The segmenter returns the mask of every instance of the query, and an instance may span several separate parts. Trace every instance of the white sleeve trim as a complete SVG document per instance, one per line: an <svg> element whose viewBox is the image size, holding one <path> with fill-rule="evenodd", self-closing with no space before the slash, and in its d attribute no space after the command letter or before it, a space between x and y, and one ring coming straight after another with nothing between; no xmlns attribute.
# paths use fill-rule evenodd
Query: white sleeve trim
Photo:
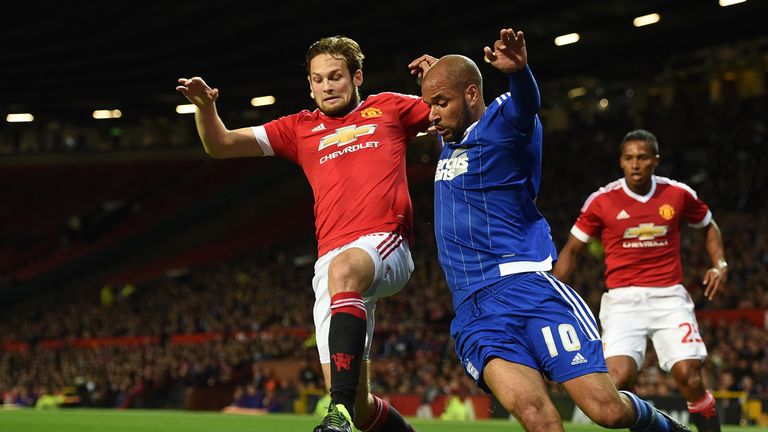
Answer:
<svg viewBox="0 0 768 432"><path fill-rule="evenodd" d="M258 144L263 152L264 156L274 156L274 151L270 143L264 126L255 126L251 128L254 135Z"/></svg>
<svg viewBox="0 0 768 432"><path fill-rule="evenodd" d="M584 243L588 243L589 239L592 237L581 230L575 225L571 228L570 233L579 240Z"/></svg>
<svg viewBox="0 0 768 432"><path fill-rule="evenodd" d="M711 222L712 218L712 214L710 210L708 210L704 218L700 222L696 223L690 223L689 226L695 228L702 228L708 226Z"/></svg>

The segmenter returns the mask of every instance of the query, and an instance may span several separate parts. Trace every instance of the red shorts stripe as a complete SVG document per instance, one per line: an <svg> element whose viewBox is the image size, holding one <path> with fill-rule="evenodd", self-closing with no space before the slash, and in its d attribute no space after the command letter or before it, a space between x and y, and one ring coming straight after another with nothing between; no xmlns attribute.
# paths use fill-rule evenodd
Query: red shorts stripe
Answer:
<svg viewBox="0 0 768 432"><path fill-rule="evenodd" d="M390 233L384 240L377 245L376 249L381 253L391 244L395 242L399 237L399 236L393 233Z"/></svg>
<svg viewBox="0 0 768 432"><path fill-rule="evenodd" d="M384 260L401 245L403 241L401 237L399 237L397 242L390 247L387 251L382 254L382 260Z"/></svg>

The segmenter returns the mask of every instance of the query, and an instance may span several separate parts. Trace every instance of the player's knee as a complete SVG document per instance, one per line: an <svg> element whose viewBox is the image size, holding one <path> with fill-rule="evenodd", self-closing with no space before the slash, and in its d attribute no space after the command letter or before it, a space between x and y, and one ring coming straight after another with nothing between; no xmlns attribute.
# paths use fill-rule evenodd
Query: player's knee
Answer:
<svg viewBox="0 0 768 432"><path fill-rule="evenodd" d="M675 378L676 383L682 390L686 390L690 392L704 391L704 384L701 372L701 366L700 362L690 361L683 361L673 366L672 373Z"/></svg>
<svg viewBox="0 0 768 432"><path fill-rule="evenodd" d="M528 430L532 431L557 430L552 426L561 424L561 419L559 413L553 406L542 401L534 400L520 401L515 407L508 407L508 410L514 414Z"/></svg>
<svg viewBox="0 0 768 432"><path fill-rule="evenodd" d="M678 386L682 387L691 391L701 390L704 389L704 383L701 374L696 371L692 371L686 374L679 379Z"/></svg>
<svg viewBox="0 0 768 432"><path fill-rule="evenodd" d="M547 431L560 430L562 427L562 421L558 414L556 417L546 416L539 413L534 414L532 411L527 411L517 416L519 421L523 424L526 430L535 432L542 431Z"/></svg>
<svg viewBox="0 0 768 432"><path fill-rule="evenodd" d="M334 292L341 292L350 291L363 292L367 289L372 277L366 269L364 264L357 259L342 255L338 255L332 262L329 268L329 279Z"/></svg>

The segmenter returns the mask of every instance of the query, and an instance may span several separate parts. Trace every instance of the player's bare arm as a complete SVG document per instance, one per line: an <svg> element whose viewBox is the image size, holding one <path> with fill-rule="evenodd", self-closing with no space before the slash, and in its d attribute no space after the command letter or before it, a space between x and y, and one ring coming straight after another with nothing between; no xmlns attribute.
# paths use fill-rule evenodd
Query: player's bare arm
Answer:
<svg viewBox="0 0 768 432"><path fill-rule="evenodd" d="M519 31L515 32L512 28L500 30L500 38L494 42L492 50L489 46L484 47L484 59L497 69L505 73L512 73L524 68L527 64L527 51L523 32Z"/></svg>
<svg viewBox="0 0 768 432"><path fill-rule="evenodd" d="M727 281L728 269L728 265L725 259L721 233L719 227L713 219L708 226L706 232L706 248L714 266L706 271L703 281L705 288L705 297L712 301L720 289L724 287Z"/></svg>
<svg viewBox="0 0 768 432"><path fill-rule="evenodd" d="M195 119L197 129L206 153L216 158L223 158L263 156L263 151L256 141L251 128L244 128L233 130L227 129L217 112L215 103L219 95L219 89L208 86L202 78L198 77L188 78L180 78L176 90L183 94L188 100L196 106Z"/></svg>
<svg viewBox="0 0 768 432"><path fill-rule="evenodd" d="M565 246L561 250L558 254L558 258L553 270L553 273L557 279L566 282L575 268L577 263L578 257L582 250L585 248L586 244L571 234L570 234Z"/></svg>

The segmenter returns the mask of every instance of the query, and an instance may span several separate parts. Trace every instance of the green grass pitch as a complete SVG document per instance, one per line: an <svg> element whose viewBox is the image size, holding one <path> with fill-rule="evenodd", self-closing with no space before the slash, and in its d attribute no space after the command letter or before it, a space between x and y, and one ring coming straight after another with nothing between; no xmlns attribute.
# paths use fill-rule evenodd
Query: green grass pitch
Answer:
<svg viewBox="0 0 768 432"><path fill-rule="evenodd" d="M30 409L0 410L0 431L9 432L207 432L310 432L320 419L309 415L271 414L262 416L228 415L211 412L203 412L151 410L73 409L65 409L45 411L37 411ZM517 423L500 420L486 420L471 422L463 422L432 420L414 420L413 423L419 432L464 432L471 431L494 432L519 432L523 430ZM605 429L592 425L566 424L565 429L569 431L600 431ZM742 427L731 426L722 428L724 432L749 432L766 431L766 428Z"/></svg>

